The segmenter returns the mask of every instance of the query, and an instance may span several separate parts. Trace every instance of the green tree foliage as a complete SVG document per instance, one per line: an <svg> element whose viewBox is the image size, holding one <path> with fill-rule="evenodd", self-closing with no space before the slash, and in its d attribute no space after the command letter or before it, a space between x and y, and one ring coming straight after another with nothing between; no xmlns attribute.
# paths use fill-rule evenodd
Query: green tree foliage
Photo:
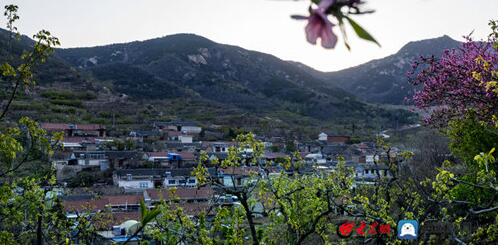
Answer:
<svg viewBox="0 0 504 251"><path fill-rule="evenodd" d="M496 125L497 117L493 116L491 121L480 121L468 112L465 117L451 120L443 130L450 139L450 148L457 160L455 163L445 162L433 177L417 174L415 168L408 164L414 153L408 152L394 152L392 146L381 138L377 139L377 154L386 153L374 162L377 168L385 166L389 174L378 172L378 178L375 182L359 183L354 179L353 169L346 166L343 159L339 160L338 166L330 171L322 171L305 164L298 153L279 162L282 168L280 172L270 172L275 166L258 161L264 150L264 145L256 140L252 134L237 135L238 146L230 148L228 156L218 169L227 173L242 173L246 163L259 168L249 172L249 179L245 182L238 180L238 176L232 176L231 183L225 184L221 179L210 176L206 167L208 161L206 153L202 152L199 164L194 171L200 185L210 185L221 193L236 196L239 202L230 208L215 204L215 217L211 222L205 221L207 214L202 214L191 220L175 205L162 205L160 226L151 230L150 237L162 243L179 244L295 244L320 243L389 244L497 243L497 190ZM401 241L389 235L382 235L372 238L343 239L336 237L336 225L343 219L389 224L393 230L400 219L417 219L424 229L419 239L414 241ZM484 83L478 80L478 74L474 74L474 84L487 84L496 89L497 79ZM492 36L497 36L496 25ZM490 67L482 67L490 71L495 71Z"/></svg>
<svg viewBox="0 0 504 251"><path fill-rule="evenodd" d="M7 84L1 91L6 100L2 100L0 114L0 244L61 244L70 243L69 237L72 230L72 222L68 221L64 212L61 202L51 189L55 186L55 172L49 160L53 153L53 149L62 137L62 133L57 133L48 139L46 131L40 128L37 122L25 117L16 122L9 121L8 112L11 105L21 88L31 88L35 83L33 77L35 69L46 61L53 51L53 47L59 44L59 40L48 31L42 30L33 36L35 43L30 51L24 51L19 58L11 58L11 62L4 62L0 64L0 81ZM13 39L20 39L14 22L20 18L17 14L18 7L14 5L6 5L4 14L7 18L7 27Z"/></svg>
<svg viewBox="0 0 504 251"><path fill-rule="evenodd" d="M448 126L442 129L450 139L450 149L458 161L452 163L447 161L438 169L438 173L433 180L427 180L423 183L432 186L432 193L429 199L440 209L435 216L438 220L448 223L451 227L451 240L457 243L484 244L497 244L497 159L497 115L494 111L490 101L496 97L498 86L498 74L496 65L496 54L493 61L485 60L482 54L475 57L475 64L482 66L471 72L462 67L460 71L466 75L472 75L472 79L465 81L476 87L485 87L489 94L484 96L482 101L489 105L474 106L468 101L462 105L467 108L463 116L455 117L448 121ZM489 21L493 32L489 35L488 42L497 53L498 48L498 28L497 21ZM490 113L492 116L476 116L482 113Z"/></svg>
<svg viewBox="0 0 504 251"><path fill-rule="evenodd" d="M476 166L476 162L474 160L474 156L475 156L482 152L488 152L493 148L497 148L497 128L493 125L491 125L478 121L475 116L469 113L465 119L455 120L451 121L448 129L446 133L451 140L450 147L452 153L470 167Z"/></svg>
<svg viewBox="0 0 504 251"><path fill-rule="evenodd" d="M450 148L459 161L442 165L434 177L419 177L408 163L412 156L412 152L394 152L391 146L381 138L377 139L378 153L385 153L375 163L377 168L385 166L389 176L379 172L376 182L360 183L355 179L354 169L345 164L344 159L340 158L336 167L330 170L324 170L305 162L293 147L293 155L273 163L260 160L266 146L255 139L253 134L239 134L230 128L226 133L228 137L234 137L239 146L229 148L227 157L217 168L218 176L210 175L208 166L215 166L205 152L201 152L198 164L193 171L199 186L210 186L219 194L234 196L238 201L227 205L213 199L208 210L192 216L183 209L173 196L150 209L142 201L140 207L141 219L138 227L125 243L138 236L142 237L142 244L151 241L162 244L367 244L393 244L470 243L484 244L497 242L497 198L496 115L489 121L480 121L469 113L464 117L450 121L445 131L451 140ZM91 244L97 241L96 231L103 229L110 212L80 213L75 221L67 220L60 201L51 189L55 186L54 170L48 161L61 134L55 134L50 140L35 121L24 117L16 123L7 120L7 112L19 89L34 86L33 73L35 67L46 61L52 50L60 42L47 31L41 31L34 36L36 42L32 51L26 52L17 60L1 64L2 81L9 83L0 115L0 244ZM336 233L338 224L345 220L376 222L396 227L396 222L402 219L418 219L423 227L434 221L446 226L448 231L435 234L427 232L415 241L400 241L389 235L349 239L339 238ZM497 91L497 72L491 67L481 67L485 72L473 72L474 84L484 84ZM5 12L12 35L18 34L14 24L18 18L16 5L8 5ZM127 149L134 147L128 142L114 142L116 148ZM56 100L67 97L65 93L53 94ZM494 21L492 37L497 38L497 25ZM481 74L495 76L491 80L479 78ZM484 65L488 63L478 57L477 62ZM355 30L360 29L348 19ZM498 48L495 38L494 50Z"/></svg>
<svg viewBox="0 0 504 251"><path fill-rule="evenodd" d="M226 211L225 215L229 215L231 221L239 221L241 217L245 216L244 226L236 227L234 231L243 231L246 238L243 242L247 244L278 244L345 243L346 240L337 238L336 227L339 220L349 215L350 219L373 220L394 224L396 218L391 217L386 206L373 216L366 206L371 202L361 190L356 194L353 168L346 166L344 160L340 159L337 167L330 171L323 171L311 168L297 153L280 161L282 169L278 172L271 172L275 167L268 163L262 163L258 160L264 151L264 144L259 142L250 134L240 135L236 138L240 146L229 149L229 155L222 165L223 169L230 169L230 173L239 173L246 161L250 161L254 166L258 166L259 170L250 173L250 177L245 183L239 184L238 179L232 178L231 185L224 185L221 180L210 177L204 164L206 160L204 156L194 173L198 179L198 184L210 184L224 193L236 196L239 203L235 206L241 209L232 214ZM387 200L376 198L372 198L382 204L372 205L372 209L387 205ZM230 210L225 207L217 207L217 216L221 210ZM213 232L207 228L206 232L210 234L210 239L214 239ZM210 228L215 228L215 224L222 224L214 221ZM245 156L244 152L253 153ZM201 229L190 232L198 233ZM386 191L384 186L380 191Z"/></svg>

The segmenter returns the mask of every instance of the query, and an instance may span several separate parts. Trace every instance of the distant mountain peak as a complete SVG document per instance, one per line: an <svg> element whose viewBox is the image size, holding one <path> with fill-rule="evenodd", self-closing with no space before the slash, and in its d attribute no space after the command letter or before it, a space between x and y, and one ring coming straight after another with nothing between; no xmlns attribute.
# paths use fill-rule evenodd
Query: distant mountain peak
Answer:
<svg viewBox="0 0 504 251"><path fill-rule="evenodd" d="M362 100L375 103L398 104L404 104L404 97L410 97L414 92L414 87L409 84L405 74L411 69L411 62L421 55L430 56L430 55L439 56L447 49L457 48L461 43L446 35L440 37L410 42L401 48L397 53L381 59L377 59L361 65L335 72L323 73L322 78L329 82L330 86L341 88L353 94Z"/></svg>
<svg viewBox="0 0 504 251"><path fill-rule="evenodd" d="M138 99L159 99L189 97L186 93L192 93L206 102L215 102L227 106L248 111L274 112L287 110L292 113L323 120L340 117L362 117L363 111L370 109L365 104L356 101L354 96L338 88L329 89L324 81L314 77L301 67L271 55L230 45L220 44L195 34L181 33L143 41L88 48L80 48L57 50L56 55L70 64L90 73L96 80L112 83L114 90Z"/></svg>
<svg viewBox="0 0 504 251"><path fill-rule="evenodd" d="M92 120L96 117L108 121L111 115L116 115L128 125L138 123L145 118L174 117L188 118L207 123L214 123L243 128L267 128L277 134L279 128L299 127L325 127L330 128L349 123L362 124L364 128L371 128L376 126L372 119L377 118L384 122L384 126L399 123L410 123L417 118L405 110L395 110L401 121L391 117L389 110L366 104L357 100L353 95L337 87L328 88L327 82L315 76L316 71L299 63L286 62L272 55L225 44L220 44L195 34L181 33L147 40L83 48L56 49L55 55L48 60L48 65L37 74L40 90L45 91L60 90L78 93L88 91L94 96L92 101L84 100L73 108L73 96L71 105L40 95L41 100L61 106L72 106L74 113L89 115ZM27 39L30 43L17 45L17 51L9 50L9 46L0 46L0 57L23 51L30 47L32 40ZM273 118L280 127L269 129L269 125L265 126L263 118ZM69 118L67 112L70 108L58 108L58 118ZM6 32L0 32L0 45L8 44L8 37ZM34 112L31 107L28 112Z"/></svg>
<svg viewBox="0 0 504 251"><path fill-rule="evenodd" d="M161 39L168 39L168 40L173 39L177 39L186 40L184 39L191 40L197 40L211 43L215 43L215 42L203 36L193 33L175 33L177 34L172 34L161 37ZM150 40L155 40L156 39L152 39ZM145 40L148 41L150 41L149 40Z"/></svg>
<svg viewBox="0 0 504 251"><path fill-rule="evenodd" d="M443 35L443 36L435 38L426 39L417 41L413 41L408 43L399 50L397 54L404 54L417 55L426 51L432 54L439 54L443 52L447 48L454 48L458 46L460 42L453 39L447 35Z"/></svg>

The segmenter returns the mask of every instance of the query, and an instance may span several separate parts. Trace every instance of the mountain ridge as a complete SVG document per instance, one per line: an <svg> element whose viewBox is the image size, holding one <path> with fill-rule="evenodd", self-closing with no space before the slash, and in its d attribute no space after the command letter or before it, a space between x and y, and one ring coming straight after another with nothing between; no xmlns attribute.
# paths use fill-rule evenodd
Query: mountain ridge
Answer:
<svg viewBox="0 0 504 251"><path fill-rule="evenodd" d="M261 108L263 103L267 106L283 105L288 108L295 107L310 116L314 116L320 119L328 113L329 116L344 116L341 112L332 112L344 106L358 108L363 105L356 102L354 96L339 88L326 88L326 82L300 71L288 63L272 55L249 50L236 46L223 45L194 34L176 34L138 42L124 43L98 47L58 50L57 55L78 68L90 71L101 80L111 80L107 76L103 76L101 69L109 67L118 68L110 65L119 64L126 64L160 79L177 84L179 88L188 88L198 95L211 100L235 104L248 109ZM325 113L310 113L310 104ZM322 101L327 98L327 102Z"/></svg>
<svg viewBox="0 0 504 251"><path fill-rule="evenodd" d="M391 110L360 102L351 94L339 88L329 88L326 82L303 71L290 63L268 54L217 43L198 35L186 33L141 41L83 48L56 49L54 56L36 74L39 83L30 94L24 96L14 103L15 115L28 115L43 121L87 122L100 123L130 129L137 125L142 126L142 121L180 119L195 120L208 125L217 124L233 127L274 131L309 131L313 134L322 128L331 128L342 133L348 133L351 124L358 124L362 130L372 130L398 123L408 123L415 119L414 115L405 110ZM21 42L19 48L26 50L31 46ZM40 114L44 107L49 107L51 111L47 114ZM4 42L7 38L3 35L0 39Z"/></svg>
<svg viewBox="0 0 504 251"><path fill-rule="evenodd" d="M410 64L421 55L427 56L428 55L440 56L446 49L452 49L457 47L462 43L453 39L446 35L440 37L409 42L395 53L386 57L372 60L363 64L338 71L332 72L321 72L317 73L318 77L328 82L329 86L333 88L340 88L353 94L361 100L366 102L388 104L400 105L404 104L404 98L411 97L416 90L421 87L414 87L408 83L406 76L407 71L411 69Z"/></svg>

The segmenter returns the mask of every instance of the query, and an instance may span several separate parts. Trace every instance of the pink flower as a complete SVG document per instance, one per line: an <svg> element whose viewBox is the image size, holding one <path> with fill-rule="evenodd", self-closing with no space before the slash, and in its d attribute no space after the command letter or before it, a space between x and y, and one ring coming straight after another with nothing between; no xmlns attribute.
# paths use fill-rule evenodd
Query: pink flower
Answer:
<svg viewBox="0 0 504 251"><path fill-rule="evenodd" d="M318 4L318 8L309 12L311 12L309 17L307 26L305 27L306 37L308 42L315 45L319 37L321 38L321 45L325 48L329 49L334 48L337 42L337 38L332 29L334 25L329 21L325 11L333 4L334 0L323 0Z"/></svg>

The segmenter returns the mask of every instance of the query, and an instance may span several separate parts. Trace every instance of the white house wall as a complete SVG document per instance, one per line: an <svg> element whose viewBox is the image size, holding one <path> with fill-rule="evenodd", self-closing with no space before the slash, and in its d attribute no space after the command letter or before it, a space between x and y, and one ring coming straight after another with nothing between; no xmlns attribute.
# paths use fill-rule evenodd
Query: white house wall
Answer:
<svg viewBox="0 0 504 251"><path fill-rule="evenodd" d="M197 134L201 132L202 128L201 127L193 126L182 126L181 129L181 131L189 133L193 133Z"/></svg>
<svg viewBox="0 0 504 251"><path fill-rule="evenodd" d="M136 190L142 190L154 188L154 182L150 180L130 180L132 181L124 180L118 180L117 183L118 186L123 188L126 190L131 190L129 191ZM147 187L141 187L141 183L147 183Z"/></svg>

